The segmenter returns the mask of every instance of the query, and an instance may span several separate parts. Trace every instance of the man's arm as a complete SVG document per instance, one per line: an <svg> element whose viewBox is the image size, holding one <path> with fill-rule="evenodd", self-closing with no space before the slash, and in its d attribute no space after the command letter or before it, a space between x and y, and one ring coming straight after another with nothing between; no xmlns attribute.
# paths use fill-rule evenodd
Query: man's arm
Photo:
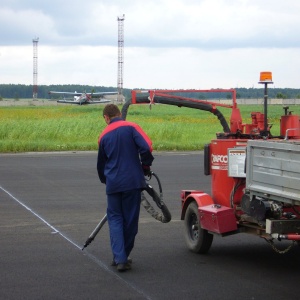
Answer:
<svg viewBox="0 0 300 300"><path fill-rule="evenodd" d="M152 142L145 132L137 125L135 126L134 127L134 138L135 142L138 147L139 152L142 165L150 167L151 166L154 159L153 155L152 154Z"/></svg>
<svg viewBox="0 0 300 300"><path fill-rule="evenodd" d="M97 166L97 170L99 178L102 183L106 184L106 178L104 174L104 170L106 162L106 157L102 149L101 148L101 144L100 142L98 151Z"/></svg>

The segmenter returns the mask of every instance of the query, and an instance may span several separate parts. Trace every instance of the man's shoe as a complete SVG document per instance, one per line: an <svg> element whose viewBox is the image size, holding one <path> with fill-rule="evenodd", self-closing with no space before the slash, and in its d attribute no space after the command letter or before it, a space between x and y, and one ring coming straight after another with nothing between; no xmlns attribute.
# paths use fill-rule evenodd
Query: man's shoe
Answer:
<svg viewBox="0 0 300 300"><path fill-rule="evenodd" d="M120 272L124 272L131 269L131 264L127 263L123 264L124 263L121 263L117 265L117 270Z"/></svg>
<svg viewBox="0 0 300 300"><path fill-rule="evenodd" d="M117 266L117 264L114 259L111 261L111 266ZM129 257L128 256L127 262L128 264L132 264L132 259Z"/></svg>
<svg viewBox="0 0 300 300"><path fill-rule="evenodd" d="M117 264L114 259L111 261L111 266L117 266Z"/></svg>

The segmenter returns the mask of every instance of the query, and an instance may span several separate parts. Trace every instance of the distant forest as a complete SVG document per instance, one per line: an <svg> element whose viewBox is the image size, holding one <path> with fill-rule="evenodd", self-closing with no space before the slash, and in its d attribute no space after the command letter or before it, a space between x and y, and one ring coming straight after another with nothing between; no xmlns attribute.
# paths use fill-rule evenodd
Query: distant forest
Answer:
<svg viewBox="0 0 300 300"><path fill-rule="evenodd" d="M38 85L38 99L50 99L49 91L75 92L98 92L117 91L116 87L93 86L83 85ZM15 100L27 98L32 100L33 94L33 85L13 84L0 84L0 100L7 99L15 99ZM281 99L300 99L300 89L284 88L272 88L272 85L268 85L268 97L274 99L276 98ZM258 99L264 97L264 87L260 88L235 88L237 95L237 99ZM221 93L200 93L195 96L199 99L222 99L231 98L231 94ZM123 94L127 100L131 97L131 89L123 88Z"/></svg>

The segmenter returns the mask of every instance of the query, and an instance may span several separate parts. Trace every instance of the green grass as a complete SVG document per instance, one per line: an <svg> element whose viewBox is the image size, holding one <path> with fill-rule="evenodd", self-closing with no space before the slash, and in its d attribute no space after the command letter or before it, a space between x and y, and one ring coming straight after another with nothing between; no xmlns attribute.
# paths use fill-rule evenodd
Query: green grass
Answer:
<svg viewBox="0 0 300 300"><path fill-rule="evenodd" d="M103 106L15 106L11 107L0 107L0 152L57 151L75 150L80 151L97 150L97 142L99 134L106 126L102 117ZM163 105L153 105L151 111L148 105L131 105L128 110L127 120L138 123L153 141L154 150L163 151L173 151L202 150L205 144L216 137L216 132L222 132L222 128L217 117L210 113L194 109ZM268 107L269 122L273 124L271 131L273 135L279 135L279 121L283 111L282 107L273 105ZM240 108L244 123L251 123L251 111L257 111L263 112L263 106L249 106L241 105ZM220 108L229 124L231 109ZM300 108L296 106L290 108L294 114L300 114Z"/></svg>

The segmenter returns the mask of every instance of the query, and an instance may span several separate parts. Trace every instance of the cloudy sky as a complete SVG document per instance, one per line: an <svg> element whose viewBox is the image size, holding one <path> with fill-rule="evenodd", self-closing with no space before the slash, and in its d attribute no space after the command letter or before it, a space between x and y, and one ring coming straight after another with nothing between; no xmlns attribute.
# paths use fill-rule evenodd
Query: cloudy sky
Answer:
<svg viewBox="0 0 300 300"><path fill-rule="evenodd" d="M258 84L260 71L271 71L273 75L274 87L300 88L300 0L144 0L1 0L0 13L0 83L33 84L33 38L38 37L38 84L84 84L116 87L118 78L118 26L117 17L125 14L124 29L124 88L208 89L212 88L263 87Z"/></svg>

